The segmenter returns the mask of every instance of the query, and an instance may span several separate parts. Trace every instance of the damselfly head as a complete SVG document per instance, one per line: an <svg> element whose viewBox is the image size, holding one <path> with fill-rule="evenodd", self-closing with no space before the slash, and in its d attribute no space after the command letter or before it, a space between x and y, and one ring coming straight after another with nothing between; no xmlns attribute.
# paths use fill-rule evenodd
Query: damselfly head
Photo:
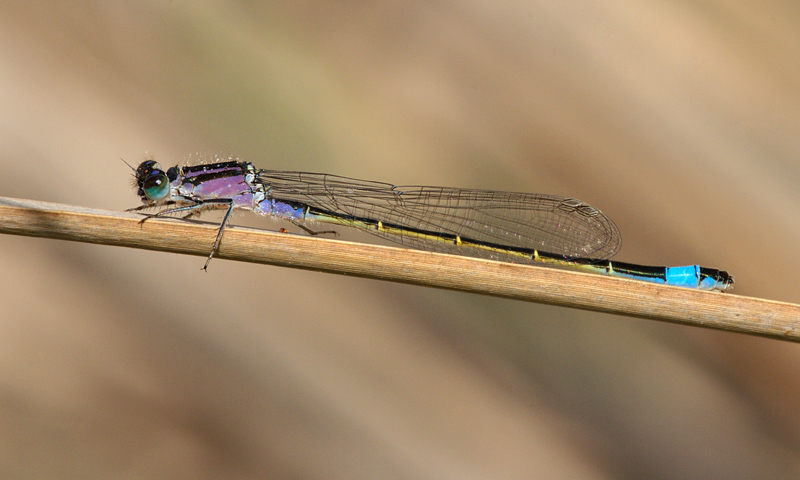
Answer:
<svg viewBox="0 0 800 480"><path fill-rule="evenodd" d="M161 169L157 162L152 160L148 160L141 163L136 170L136 182L138 186L138 194L142 199L144 203L155 202L162 200L168 196L170 189L170 180L167 174Z"/></svg>

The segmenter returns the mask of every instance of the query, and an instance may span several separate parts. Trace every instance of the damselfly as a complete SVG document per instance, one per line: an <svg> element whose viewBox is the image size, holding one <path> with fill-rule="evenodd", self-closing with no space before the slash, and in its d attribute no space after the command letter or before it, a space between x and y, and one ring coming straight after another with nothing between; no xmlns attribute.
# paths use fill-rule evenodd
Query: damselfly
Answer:
<svg viewBox="0 0 800 480"><path fill-rule="evenodd" d="M204 270L216 251L233 210L240 209L286 220L311 233L308 222L321 222L360 229L397 243L418 249L520 263L539 263L671 285L722 291L732 287L734 280L727 272L695 265L678 267L644 266L607 260L620 248L620 234L614 223L599 210L577 199L549 195L426 186L401 186L324 174L257 169L250 163L233 160L185 167L174 166L165 171L152 159L140 164L136 170L136 182L143 205L132 209L136 211L152 207L166 208L141 220L173 214L183 214L188 217L210 209L226 210Z"/></svg>

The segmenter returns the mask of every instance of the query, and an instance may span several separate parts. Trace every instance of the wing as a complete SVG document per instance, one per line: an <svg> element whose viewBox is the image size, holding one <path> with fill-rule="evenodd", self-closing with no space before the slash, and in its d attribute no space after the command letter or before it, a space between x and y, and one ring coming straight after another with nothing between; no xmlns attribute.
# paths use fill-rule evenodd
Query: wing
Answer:
<svg viewBox="0 0 800 480"><path fill-rule="evenodd" d="M310 206L347 219L368 219L411 229L454 235L480 242L526 249L535 249L570 258L579 257L610 258L620 247L620 235L614 223L600 211L576 199L547 195L484 190L421 186L401 186L323 174L261 170L257 180L267 188L269 197L282 201ZM441 242L430 242L417 237L377 230L367 230L372 234L414 248L483 257L497 257L484 251Z"/></svg>

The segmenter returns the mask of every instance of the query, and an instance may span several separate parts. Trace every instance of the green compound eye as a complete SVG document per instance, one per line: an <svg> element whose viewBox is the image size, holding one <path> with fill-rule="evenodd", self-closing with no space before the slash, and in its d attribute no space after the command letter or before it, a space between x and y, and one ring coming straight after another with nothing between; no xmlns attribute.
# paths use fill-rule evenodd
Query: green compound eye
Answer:
<svg viewBox="0 0 800 480"><path fill-rule="evenodd" d="M160 170L153 170L149 176L143 181L141 189L147 199L154 200L160 200L164 198L168 195L170 186L167 174Z"/></svg>

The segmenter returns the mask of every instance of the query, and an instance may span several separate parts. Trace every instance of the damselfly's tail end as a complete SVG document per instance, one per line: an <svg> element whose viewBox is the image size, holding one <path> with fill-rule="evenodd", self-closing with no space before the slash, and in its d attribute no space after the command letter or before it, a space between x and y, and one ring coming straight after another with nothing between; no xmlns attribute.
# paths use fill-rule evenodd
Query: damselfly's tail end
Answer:
<svg viewBox="0 0 800 480"><path fill-rule="evenodd" d="M725 291L733 288L734 281L734 277L727 272L710 268L700 267L699 288L709 290Z"/></svg>

